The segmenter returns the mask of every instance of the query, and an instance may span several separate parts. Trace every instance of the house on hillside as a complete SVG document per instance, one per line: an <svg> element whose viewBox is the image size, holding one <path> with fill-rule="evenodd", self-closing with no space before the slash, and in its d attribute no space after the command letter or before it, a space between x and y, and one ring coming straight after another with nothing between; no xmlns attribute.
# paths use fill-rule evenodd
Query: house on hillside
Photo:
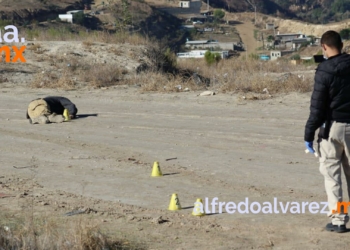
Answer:
<svg viewBox="0 0 350 250"><path fill-rule="evenodd" d="M216 40L198 40L196 41L187 41L185 45L185 47L192 49L204 48L207 49L215 50L219 49L224 50L234 50L235 44L234 42L220 42Z"/></svg>
<svg viewBox="0 0 350 250"><path fill-rule="evenodd" d="M266 30L271 30L275 29L275 25L272 23L266 23Z"/></svg>
<svg viewBox="0 0 350 250"><path fill-rule="evenodd" d="M180 0L179 3L179 7L182 8L190 8L191 0Z"/></svg>
<svg viewBox="0 0 350 250"><path fill-rule="evenodd" d="M73 15L77 13L81 13L80 12L84 13L84 11L82 10L70 10L72 11L67 11L67 14L73 14Z"/></svg>
<svg viewBox="0 0 350 250"><path fill-rule="evenodd" d="M294 51L284 51L274 50L276 51L271 51L270 54L270 60L276 60L281 57L287 54L289 54L293 52Z"/></svg>
<svg viewBox="0 0 350 250"><path fill-rule="evenodd" d="M293 50L298 50L302 45L306 43L310 43L308 39L306 38L297 38L299 39L294 39L287 43L286 44L287 48L291 48Z"/></svg>
<svg viewBox="0 0 350 250"><path fill-rule="evenodd" d="M278 31L278 34L276 36L276 40L278 40L283 43L287 42L291 42L289 41L300 38L305 38L305 35L304 35L300 33L296 33L280 34Z"/></svg>
<svg viewBox="0 0 350 250"><path fill-rule="evenodd" d="M60 20L64 22L73 23L73 18L74 14L82 12L83 13L85 12L82 10L73 10L71 11L67 11L67 13L65 14L61 14L58 16Z"/></svg>
<svg viewBox="0 0 350 250"><path fill-rule="evenodd" d="M60 14L59 17L60 20L64 22L73 23L73 15L71 14Z"/></svg>
<svg viewBox="0 0 350 250"><path fill-rule="evenodd" d="M191 50L193 51L183 52L177 53L177 57L180 59L195 58L203 58L205 57L205 53L209 50ZM210 51L213 53L219 53L221 57L221 58L226 59L229 57L229 52L227 51Z"/></svg>

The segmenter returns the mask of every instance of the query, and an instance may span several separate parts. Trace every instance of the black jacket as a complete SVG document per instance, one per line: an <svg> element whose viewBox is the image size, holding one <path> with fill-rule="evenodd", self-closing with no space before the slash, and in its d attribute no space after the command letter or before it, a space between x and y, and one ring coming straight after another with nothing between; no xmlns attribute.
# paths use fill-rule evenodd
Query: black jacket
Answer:
<svg viewBox="0 0 350 250"><path fill-rule="evenodd" d="M350 123L350 55L346 54L340 54L330 58L320 64L316 70L314 88L311 99L310 115L305 127L304 141L313 141L314 139L315 131L325 123L326 123L325 129L320 129L320 133L319 138L328 139L330 127L333 121Z"/></svg>
<svg viewBox="0 0 350 250"><path fill-rule="evenodd" d="M50 96L43 98L47 103L52 114L53 113L63 115L64 109L66 109L70 112L68 113L74 117L72 118L75 118L78 111L74 103L71 102L68 98L57 96ZM27 114L27 118L29 119L28 112Z"/></svg>
<svg viewBox="0 0 350 250"><path fill-rule="evenodd" d="M65 108L66 109L68 110L70 115L74 115L72 116L75 117L78 111L74 103L73 103L68 99L64 97L56 96L51 96L43 98L47 103L50 108L50 111L53 113L59 114L63 114Z"/></svg>

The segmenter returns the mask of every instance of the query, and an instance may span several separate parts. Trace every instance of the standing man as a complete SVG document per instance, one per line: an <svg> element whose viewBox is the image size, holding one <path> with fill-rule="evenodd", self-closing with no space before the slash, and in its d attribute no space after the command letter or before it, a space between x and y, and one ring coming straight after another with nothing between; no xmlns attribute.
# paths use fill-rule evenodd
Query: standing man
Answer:
<svg viewBox="0 0 350 250"><path fill-rule="evenodd" d="M348 216L344 211L348 210L343 206L338 212L338 202L343 202L343 195L341 177L341 168L342 166L346 178L348 194L350 195L350 167L349 163L350 155L350 55L341 53L343 46L340 35L334 31L327 31L322 35L321 44L324 56L326 60L320 64L316 70L314 88L311 99L310 114L305 127L305 134L304 138L306 147L310 153L315 153L313 146L315 131L320 128L318 138L318 149L320 165L319 170L324 177L329 209L328 215L332 222L326 225L326 230L342 233L347 231L346 224L349 220ZM349 203L345 202L345 207Z"/></svg>

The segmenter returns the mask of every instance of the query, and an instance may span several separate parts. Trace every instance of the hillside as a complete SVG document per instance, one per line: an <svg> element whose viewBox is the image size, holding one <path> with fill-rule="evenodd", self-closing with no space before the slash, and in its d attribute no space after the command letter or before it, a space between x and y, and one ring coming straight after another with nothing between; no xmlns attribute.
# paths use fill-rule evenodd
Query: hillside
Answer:
<svg viewBox="0 0 350 250"><path fill-rule="evenodd" d="M23 23L27 21L35 19L37 21L45 21L49 19L55 19L59 13L63 13L69 10L80 9L84 6L83 1L75 0L52 0L48 1L44 0L0 0L0 20L7 20L16 23Z"/></svg>
<svg viewBox="0 0 350 250"><path fill-rule="evenodd" d="M325 23L344 20L350 17L350 0L249 0L251 1L243 0L211 0L210 3L213 7L220 7L232 12L237 12L252 11L255 9L251 6L256 4L258 12L286 18L293 18L314 23Z"/></svg>

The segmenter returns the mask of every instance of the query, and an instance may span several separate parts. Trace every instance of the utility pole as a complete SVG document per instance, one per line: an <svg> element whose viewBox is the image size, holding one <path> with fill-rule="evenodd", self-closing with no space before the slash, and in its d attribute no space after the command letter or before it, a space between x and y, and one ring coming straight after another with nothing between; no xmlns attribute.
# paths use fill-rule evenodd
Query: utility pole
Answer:
<svg viewBox="0 0 350 250"><path fill-rule="evenodd" d="M252 0L245 0L254 8L255 14L255 26L257 23L257 15L256 8L257 10L256 5L257 4L254 4L250 1Z"/></svg>
<svg viewBox="0 0 350 250"><path fill-rule="evenodd" d="M209 0L207 0L207 11L209 11Z"/></svg>

